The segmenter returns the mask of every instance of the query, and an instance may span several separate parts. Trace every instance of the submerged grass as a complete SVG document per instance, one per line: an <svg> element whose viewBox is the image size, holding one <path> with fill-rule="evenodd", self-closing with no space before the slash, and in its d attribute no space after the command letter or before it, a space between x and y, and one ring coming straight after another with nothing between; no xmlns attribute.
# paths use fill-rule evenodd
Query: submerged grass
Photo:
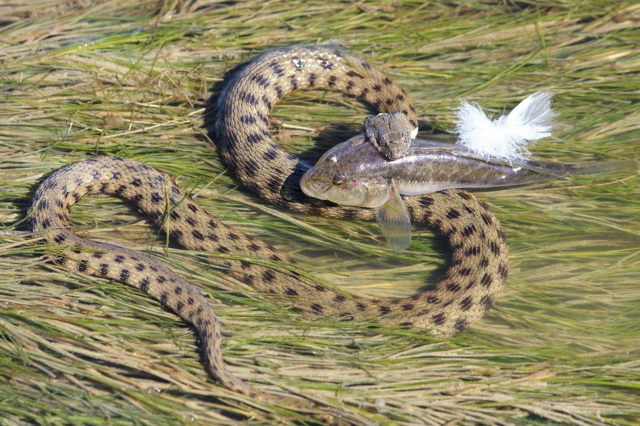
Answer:
<svg viewBox="0 0 640 426"><path fill-rule="evenodd" d="M291 253L309 273L355 294L403 296L434 280L446 265L446 247L426 229L418 229L410 250L402 256L388 254L376 225L292 214L268 205L240 187L220 160L203 126L206 101L217 97L228 71L270 48L302 43L335 43L368 59L401 83L414 100L421 119L421 136L451 140L452 107L462 95L496 114L539 89L555 91L559 123L557 135L534 146L534 158L575 163L639 157L640 118L640 6L634 1L482 1L330 2L291 0L286 2L150 1L33 1L0 4L0 95L0 357L0 424L174 425L312 421L303 414L249 400L219 387L209 379L199 360L195 335L176 316L140 292L115 283L67 272L46 263L43 241L27 233L23 221L34 190L43 177L66 164L95 155L120 155L143 161L174 176L208 212ZM491 312L476 326L451 340L437 341L416 330L400 330L367 323L306 322L263 295L254 294L207 263L208 254L164 247L164 238L118 199L86 199L73 209L73 224L87 237L120 243L158 257L206 291L226 327L225 355L234 373L269 391L304 395L381 424L519 424L628 425L640 423L640 178L635 171L607 175L575 177L529 187L477 193L496 212L510 241L511 269L507 289ZM312 157L359 130L367 107L336 93L293 94L275 108L273 129L279 142L292 152Z"/></svg>

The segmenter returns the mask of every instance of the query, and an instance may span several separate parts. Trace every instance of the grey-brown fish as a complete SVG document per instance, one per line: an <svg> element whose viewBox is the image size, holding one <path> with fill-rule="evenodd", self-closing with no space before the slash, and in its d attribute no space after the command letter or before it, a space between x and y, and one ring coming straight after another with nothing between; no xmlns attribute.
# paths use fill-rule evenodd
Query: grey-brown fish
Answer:
<svg viewBox="0 0 640 426"><path fill-rule="evenodd" d="M527 160L516 164L485 159L472 153L463 146L414 139L404 157L389 161L381 155L380 150L366 139L362 134L336 146L323 155L314 167L303 176L300 188L309 196L347 206L357 206L376 209L376 217L391 248L396 252L401 252L409 246L411 239L411 227L409 215L400 195L418 195L453 188L487 188L527 184L575 174L589 174L602 173L638 166L636 161L615 161L584 165L576 165L533 161Z"/></svg>

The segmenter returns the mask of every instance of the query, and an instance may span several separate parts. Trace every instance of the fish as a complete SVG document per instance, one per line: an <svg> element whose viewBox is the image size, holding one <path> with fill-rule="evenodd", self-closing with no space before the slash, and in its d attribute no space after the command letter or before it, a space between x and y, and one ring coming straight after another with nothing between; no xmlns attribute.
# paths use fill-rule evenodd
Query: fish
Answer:
<svg viewBox="0 0 640 426"><path fill-rule="evenodd" d="M375 209L375 216L391 249L397 253L403 252L411 243L411 226L410 217L401 196L415 196L455 188L492 188L531 184L577 174L581 175L605 173L625 169L638 169L638 163L634 160L608 161L581 165L529 160L513 161L486 158L461 145L413 139L403 157L392 160L385 158L377 147L369 141L366 135L358 135L334 147L324 154L313 167L304 174L301 180L301 189L308 196L342 205Z"/></svg>

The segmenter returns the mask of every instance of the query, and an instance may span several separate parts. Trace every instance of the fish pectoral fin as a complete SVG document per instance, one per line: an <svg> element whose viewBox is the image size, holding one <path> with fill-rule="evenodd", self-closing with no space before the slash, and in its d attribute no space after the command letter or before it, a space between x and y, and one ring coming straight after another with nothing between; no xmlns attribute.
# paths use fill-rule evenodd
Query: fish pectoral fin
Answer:
<svg viewBox="0 0 640 426"><path fill-rule="evenodd" d="M376 210L375 215L377 222L381 227L384 235L391 249L396 253L400 253L410 246L411 238L411 224L408 212L402 200L394 182L390 184L390 195L388 201L382 206Z"/></svg>

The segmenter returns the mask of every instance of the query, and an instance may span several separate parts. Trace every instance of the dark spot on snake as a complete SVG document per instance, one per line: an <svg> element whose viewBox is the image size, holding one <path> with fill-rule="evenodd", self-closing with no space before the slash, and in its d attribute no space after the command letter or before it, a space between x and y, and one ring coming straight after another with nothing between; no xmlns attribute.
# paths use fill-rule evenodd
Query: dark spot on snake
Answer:
<svg viewBox="0 0 640 426"><path fill-rule="evenodd" d="M326 290L326 288L321 285L317 284L316 286L315 284L315 289L320 292L325 292Z"/></svg>
<svg viewBox="0 0 640 426"><path fill-rule="evenodd" d="M251 244L247 246L250 250L255 252L256 251L260 250L261 248L260 246L254 243Z"/></svg>
<svg viewBox="0 0 640 426"><path fill-rule="evenodd" d="M181 294L183 290L182 287L178 286L177 285L174 289L174 291L176 295L180 295Z"/></svg>
<svg viewBox="0 0 640 426"><path fill-rule="evenodd" d="M347 84L346 89L347 91L351 91L353 89L354 83L353 81L349 80Z"/></svg>
<svg viewBox="0 0 640 426"><path fill-rule="evenodd" d="M187 301L188 305L191 305L189 306L193 305L195 301L194 300L192 297L189 297Z"/></svg>
<svg viewBox="0 0 640 426"><path fill-rule="evenodd" d="M275 261L277 262L282 261L281 257L275 254L269 257L270 260Z"/></svg>
<svg viewBox="0 0 640 426"><path fill-rule="evenodd" d="M383 91L382 90L382 86L378 84L375 84L373 87L373 89L377 92Z"/></svg>
<svg viewBox="0 0 640 426"><path fill-rule="evenodd" d="M150 284L150 280L147 278L145 278L140 281L140 290L144 292L148 292Z"/></svg>
<svg viewBox="0 0 640 426"><path fill-rule="evenodd" d="M187 217L185 220L190 226L195 227L197 223L195 219L191 217Z"/></svg>
<svg viewBox="0 0 640 426"><path fill-rule="evenodd" d="M222 254L225 254L230 252L230 251L227 247L223 246L221 246L217 248L217 251Z"/></svg>
<svg viewBox="0 0 640 426"><path fill-rule="evenodd" d="M475 225L471 224L472 225L469 225L463 229L462 234L466 237L468 237L472 235L476 232L477 229L476 229Z"/></svg>
<svg viewBox="0 0 640 426"><path fill-rule="evenodd" d="M268 110L271 110L272 108L272 104L269 99L268 99L266 95L263 95L262 98L263 103L264 103Z"/></svg>
<svg viewBox="0 0 640 426"><path fill-rule="evenodd" d="M324 308L321 305L317 304L312 304L311 307L313 311L319 314L321 314L322 313Z"/></svg>
<svg viewBox="0 0 640 426"><path fill-rule="evenodd" d="M369 88L367 88L365 87L362 91L360 95L360 97L366 97L366 96L369 92Z"/></svg>
<svg viewBox="0 0 640 426"><path fill-rule="evenodd" d="M107 275L108 273L109 265L105 263L101 264L100 265L100 269L99 271L101 275Z"/></svg>
<svg viewBox="0 0 640 426"><path fill-rule="evenodd" d="M167 304L168 297L168 293L166 292L162 292L159 299L163 304Z"/></svg>
<svg viewBox="0 0 640 426"><path fill-rule="evenodd" d="M467 321L463 318L459 318L456 322L454 326L455 329L460 332L461 331L463 331L468 325Z"/></svg>
<svg viewBox="0 0 640 426"><path fill-rule="evenodd" d="M292 78L290 81L291 87L292 85L292 90L297 90L298 84L298 80L296 78Z"/></svg>
<svg viewBox="0 0 640 426"><path fill-rule="evenodd" d="M475 210L473 208L466 206L464 206L465 211L471 215L474 215L475 214Z"/></svg>
<svg viewBox="0 0 640 426"><path fill-rule="evenodd" d="M390 313L391 309L387 306L382 306L378 308L381 315L384 315Z"/></svg>
<svg viewBox="0 0 640 426"><path fill-rule="evenodd" d="M388 77L385 77L383 81L383 83L387 85L391 85L392 84L392 80Z"/></svg>
<svg viewBox="0 0 640 426"><path fill-rule="evenodd" d="M500 254L500 249L499 245L494 241L491 241L490 244L490 248L493 254L497 256L501 255Z"/></svg>
<svg viewBox="0 0 640 426"><path fill-rule="evenodd" d="M399 101L403 101L405 100L405 96L402 94L398 94L396 97L397 100ZM404 114L404 111L403 112ZM406 113L405 114L406 116Z"/></svg>
<svg viewBox="0 0 640 426"><path fill-rule="evenodd" d="M54 239L55 242L59 244L66 240L67 236L64 234L58 234Z"/></svg>
<svg viewBox="0 0 640 426"><path fill-rule="evenodd" d="M130 274L129 270L123 269L120 274L120 279L121 281L126 283L128 280L130 276Z"/></svg>
<svg viewBox="0 0 640 426"><path fill-rule="evenodd" d="M448 283L446 287L447 291L452 292L458 292L461 288L459 284L455 283Z"/></svg>
<svg viewBox="0 0 640 426"><path fill-rule="evenodd" d="M454 209L450 209L448 213L447 214L447 218L450 219L455 219L459 217L460 217L460 213L458 211Z"/></svg>
<svg viewBox="0 0 640 426"><path fill-rule="evenodd" d="M170 231L170 235L175 239L180 240L183 236L184 235L182 231L178 229L176 229Z"/></svg>
<svg viewBox="0 0 640 426"><path fill-rule="evenodd" d="M195 204L191 203L188 203L187 205L190 210L195 213L197 213L198 212L198 208Z"/></svg>
<svg viewBox="0 0 640 426"><path fill-rule="evenodd" d="M219 241L219 237L215 234L212 233L207 235L207 238L212 241L217 242Z"/></svg>
<svg viewBox="0 0 640 426"><path fill-rule="evenodd" d="M154 211L148 212L148 215L151 220L155 222L156 221L162 216L160 212L156 210Z"/></svg>
<svg viewBox="0 0 640 426"><path fill-rule="evenodd" d="M142 185L142 181L138 178L134 178L131 183L132 185L136 186L140 186Z"/></svg>
<svg viewBox="0 0 640 426"><path fill-rule="evenodd" d="M158 192L154 192L153 194L152 192L151 201L154 203L159 203L163 198Z"/></svg>
<svg viewBox="0 0 640 426"><path fill-rule="evenodd" d="M139 204L143 199L144 198L142 194L135 194L131 199L134 203Z"/></svg>
<svg viewBox="0 0 640 426"><path fill-rule="evenodd" d="M122 195L122 194L127 188L127 186L123 184L122 184L113 192L118 195ZM73 193L75 194L71 194L74 196L74 199L77 194Z"/></svg>
<svg viewBox="0 0 640 426"><path fill-rule="evenodd" d="M446 318L444 314L443 313L439 313L439 314L433 316L432 319L435 325L441 325L445 322Z"/></svg>
<svg viewBox="0 0 640 426"><path fill-rule="evenodd" d="M253 144L261 142L263 139L261 135L257 133L250 134L247 138L248 141Z"/></svg>
<svg viewBox="0 0 640 426"><path fill-rule="evenodd" d="M161 284L165 282L166 282L166 277L162 275L156 278L156 281Z"/></svg>
<svg viewBox="0 0 640 426"><path fill-rule="evenodd" d="M275 274L272 271L268 270L267 270L263 272L262 277L265 281L270 282L274 281L276 277L275 278Z"/></svg>
<svg viewBox="0 0 640 426"><path fill-rule="evenodd" d="M228 236L228 238L234 241L236 241L240 240L240 238L237 234L233 233L229 233Z"/></svg>
<svg viewBox="0 0 640 426"><path fill-rule="evenodd" d="M170 217L173 221L174 220L178 221L179 220L181 216L179 215L177 211L173 210L172 212L171 210Z"/></svg>
<svg viewBox="0 0 640 426"><path fill-rule="evenodd" d="M117 263L123 263L125 259L125 257L121 255L116 255L114 261Z"/></svg>
<svg viewBox="0 0 640 426"><path fill-rule="evenodd" d="M469 200L473 197L468 193L463 191L459 191L457 194L459 197L465 200Z"/></svg>
<svg viewBox="0 0 640 426"><path fill-rule="evenodd" d="M487 287L491 284L492 280L492 276L487 273L486 272L480 281L480 282L483 286Z"/></svg>
<svg viewBox="0 0 640 426"><path fill-rule="evenodd" d="M478 263L484 268L486 268L489 264L489 260L485 257L483 257L483 259Z"/></svg>
<svg viewBox="0 0 640 426"><path fill-rule="evenodd" d="M505 279L506 279L508 275L508 268L504 265L500 265L499 269L498 267L498 272L504 280Z"/></svg>
<svg viewBox="0 0 640 426"><path fill-rule="evenodd" d="M295 289L289 288L286 290L286 294L290 296L297 296L299 295L297 291Z"/></svg>
<svg viewBox="0 0 640 426"><path fill-rule="evenodd" d="M434 201L432 197L423 197L419 199L420 204L424 207L428 207L431 206L434 202Z"/></svg>
<svg viewBox="0 0 640 426"><path fill-rule="evenodd" d="M335 296L334 301L338 303L343 303L346 299L345 295L339 294Z"/></svg>
<svg viewBox="0 0 640 426"><path fill-rule="evenodd" d="M459 270L458 274L461 276L466 276L470 275L472 271L471 270L470 268L463 268Z"/></svg>
<svg viewBox="0 0 640 426"><path fill-rule="evenodd" d="M457 231L457 228L453 226L451 228L444 232L444 235L448 238L449 238L454 235Z"/></svg>
<svg viewBox="0 0 640 426"><path fill-rule="evenodd" d="M308 78L309 84L310 87L314 87L315 85L316 74L314 73L310 73Z"/></svg>
<svg viewBox="0 0 640 426"><path fill-rule="evenodd" d="M271 179L270 179L268 183L269 186L275 190L279 190L282 184L282 182L280 178L279 177L275 177Z"/></svg>
<svg viewBox="0 0 640 426"><path fill-rule="evenodd" d="M197 230L193 230L192 233L193 237L201 241L204 241L205 237L204 236L201 232Z"/></svg>
<svg viewBox="0 0 640 426"><path fill-rule="evenodd" d="M183 311L184 306L185 305L181 302L178 302L176 305L176 312L181 313L182 309Z"/></svg>
<svg viewBox="0 0 640 426"><path fill-rule="evenodd" d="M263 156L265 160L270 161L271 161L277 158L278 154L276 150L272 149L270 149L266 152L265 152Z"/></svg>
<svg viewBox="0 0 640 426"><path fill-rule="evenodd" d="M483 201L479 201L479 203L485 210L489 211L489 206L485 203Z"/></svg>
<svg viewBox="0 0 640 426"><path fill-rule="evenodd" d="M219 226L218 225L212 218L210 221L209 219L208 225L211 229L215 229Z"/></svg>
<svg viewBox="0 0 640 426"><path fill-rule="evenodd" d="M470 308L472 304L472 296L471 298L470 296L463 299L460 304L462 310L464 311L468 311Z"/></svg>
<svg viewBox="0 0 640 426"><path fill-rule="evenodd" d="M412 304L405 304L401 306L404 311L409 311L414 309L414 305Z"/></svg>
<svg viewBox="0 0 640 426"><path fill-rule="evenodd" d="M303 309L302 309L298 307L289 307L291 308L287 308L291 311L299 314L303 312Z"/></svg>
<svg viewBox="0 0 640 426"><path fill-rule="evenodd" d="M483 213L482 212L481 217L485 223L485 224L490 225L492 222L492 220L490 216L485 213Z"/></svg>
<svg viewBox="0 0 640 426"><path fill-rule="evenodd" d="M440 303L440 299L435 296L430 296L427 298L427 302L430 304L435 304Z"/></svg>
<svg viewBox="0 0 640 426"><path fill-rule="evenodd" d="M367 306L366 305L362 303L358 303L357 305L357 309L360 311L362 311L366 310Z"/></svg>
<svg viewBox="0 0 640 426"><path fill-rule="evenodd" d="M484 307L485 311L488 311L492 306L494 301L493 300L490 295L484 295L480 300L480 304Z"/></svg>
<svg viewBox="0 0 640 426"><path fill-rule="evenodd" d="M45 218L42 223L43 230L44 229L46 229L50 227L51 225L51 223L49 219L47 218Z"/></svg>
<svg viewBox="0 0 640 426"><path fill-rule="evenodd" d="M88 268L88 260L81 260L79 263L78 267L78 271L81 272L86 272Z"/></svg>
<svg viewBox="0 0 640 426"><path fill-rule="evenodd" d="M388 99L387 98L385 102L388 106L392 106L394 103L393 99L389 98Z"/></svg>
<svg viewBox="0 0 640 426"><path fill-rule="evenodd" d="M100 253L94 253L92 256L92 257L97 259L101 259L103 255Z"/></svg>
<svg viewBox="0 0 640 426"><path fill-rule="evenodd" d="M279 86L275 86L274 90L276 91L278 98L282 98L283 97L283 93L281 87Z"/></svg>
<svg viewBox="0 0 640 426"><path fill-rule="evenodd" d="M480 248L479 246L475 246L470 248L465 252L465 256L470 257L468 256L473 256L481 254L480 253Z"/></svg>
<svg viewBox="0 0 640 426"><path fill-rule="evenodd" d="M337 79L336 76L330 76L328 80L328 87L334 87L335 83Z"/></svg>
<svg viewBox="0 0 640 426"><path fill-rule="evenodd" d="M142 271L146 269L146 266L144 264L140 263L139 262L136 266L136 270L138 271Z"/></svg>

